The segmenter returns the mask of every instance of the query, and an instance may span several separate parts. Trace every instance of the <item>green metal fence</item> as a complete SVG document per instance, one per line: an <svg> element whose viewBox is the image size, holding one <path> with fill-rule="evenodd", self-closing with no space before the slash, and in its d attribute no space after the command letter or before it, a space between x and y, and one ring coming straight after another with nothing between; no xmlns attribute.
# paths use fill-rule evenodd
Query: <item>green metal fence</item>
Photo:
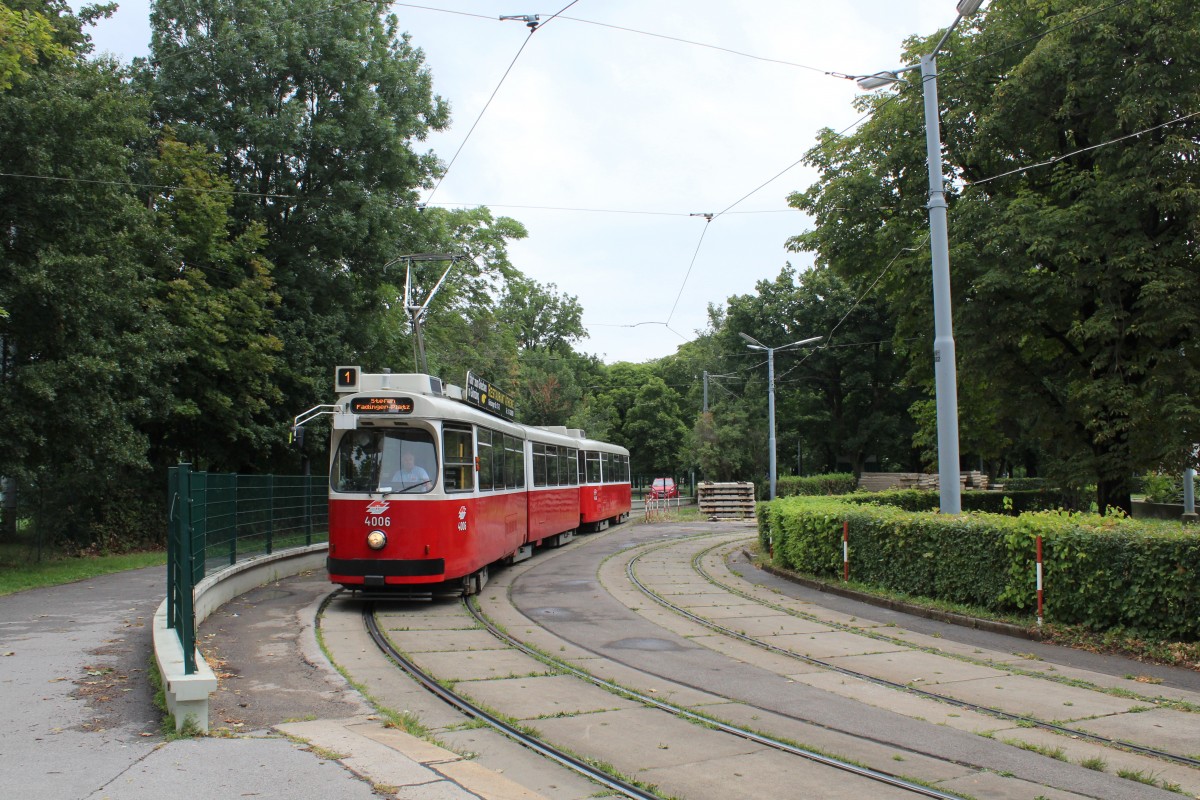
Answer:
<svg viewBox="0 0 1200 800"><path fill-rule="evenodd" d="M195 638L194 587L203 578L247 558L268 554L277 550L322 542L328 540L327 476L246 475L193 471L187 463L168 469L168 625L176 631L183 648L186 674L195 673Z"/></svg>

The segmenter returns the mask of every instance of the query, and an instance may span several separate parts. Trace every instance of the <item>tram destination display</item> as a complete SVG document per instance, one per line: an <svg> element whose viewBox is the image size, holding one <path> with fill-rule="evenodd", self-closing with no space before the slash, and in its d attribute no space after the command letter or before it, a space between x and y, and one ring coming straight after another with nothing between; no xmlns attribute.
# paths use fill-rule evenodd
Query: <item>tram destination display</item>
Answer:
<svg viewBox="0 0 1200 800"><path fill-rule="evenodd" d="M515 406L512 397L495 387L486 380L468 371L466 377L465 399L468 403L509 421L515 421Z"/></svg>
<svg viewBox="0 0 1200 800"><path fill-rule="evenodd" d="M411 414L414 407L413 399L401 397L356 397L351 400L350 409L351 413L360 414Z"/></svg>

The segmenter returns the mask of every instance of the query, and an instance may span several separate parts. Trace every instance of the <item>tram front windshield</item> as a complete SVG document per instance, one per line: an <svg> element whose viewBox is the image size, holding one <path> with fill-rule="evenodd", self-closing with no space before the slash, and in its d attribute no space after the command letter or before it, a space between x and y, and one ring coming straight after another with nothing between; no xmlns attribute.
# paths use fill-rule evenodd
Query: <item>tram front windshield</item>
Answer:
<svg viewBox="0 0 1200 800"><path fill-rule="evenodd" d="M334 492L355 493L365 492L424 493L434 488L433 477L439 474L433 437L428 431L404 428L372 431L359 430L347 433L340 441L331 476L331 485Z"/></svg>

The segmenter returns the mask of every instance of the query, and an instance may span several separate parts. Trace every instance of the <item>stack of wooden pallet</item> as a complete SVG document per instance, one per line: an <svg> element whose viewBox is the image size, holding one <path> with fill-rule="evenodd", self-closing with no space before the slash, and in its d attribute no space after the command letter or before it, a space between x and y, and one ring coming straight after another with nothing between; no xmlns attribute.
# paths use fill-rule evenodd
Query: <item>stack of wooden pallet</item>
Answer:
<svg viewBox="0 0 1200 800"><path fill-rule="evenodd" d="M738 519L753 518L755 514L754 484L750 482L734 482L726 483L700 482L697 487L699 508L702 514L713 519Z"/></svg>

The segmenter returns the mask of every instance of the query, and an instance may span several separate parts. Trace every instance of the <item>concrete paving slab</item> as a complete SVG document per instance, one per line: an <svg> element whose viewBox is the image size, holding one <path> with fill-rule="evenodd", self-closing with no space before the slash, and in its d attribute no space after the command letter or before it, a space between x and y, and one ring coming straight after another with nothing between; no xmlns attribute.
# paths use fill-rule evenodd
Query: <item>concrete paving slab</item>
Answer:
<svg viewBox="0 0 1200 800"><path fill-rule="evenodd" d="M1100 771L1115 775L1122 771L1153 776L1158 782L1178 785L1183 794L1190 797L1200 797L1200 771L1180 764L1176 764L1042 729L1013 727L994 731L994 739L1006 742L1017 741L1049 751L1060 750L1068 763L1079 764L1091 760L1094 765L1101 765Z"/></svg>
<svg viewBox="0 0 1200 800"><path fill-rule="evenodd" d="M557 800L582 800L595 796L601 786L547 759L539 756L490 727L473 727L473 728L439 732L438 739L454 750L467 755L470 761L463 761L505 776L523 786Z"/></svg>
<svg viewBox="0 0 1200 800"><path fill-rule="evenodd" d="M1012 777L1008 777L988 772L977 772L970 775L940 783L937 788L953 792L958 792L970 797L983 798L990 800L1032 800L1032 798L1045 798L1045 800L1087 800L1089 795L1077 794L1053 788ZM1118 795L1111 796L1111 800L1122 800Z"/></svg>
<svg viewBox="0 0 1200 800"><path fill-rule="evenodd" d="M326 644L338 664L355 684L360 687L371 702L394 712L415 714L422 722L432 728L441 728L463 723L464 717L400 671L396 665L382 655L360 623L357 628L345 628L341 630L326 630L323 621L322 628Z"/></svg>
<svg viewBox="0 0 1200 800"><path fill-rule="evenodd" d="M1126 713L1103 718L1077 721L1074 726L1085 731L1166 751L1174 754L1200 758L1200 714L1160 708L1136 713Z"/></svg>
<svg viewBox="0 0 1200 800"><path fill-rule="evenodd" d="M414 654L413 659L419 667L443 680L457 681L520 677L551 674L554 670L536 659L515 650L488 650L483 651L449 652L440 651Z"/></svg>
<svg viewBox="0 0 1200 800"><path fill-rule="evenodd" d="M571 717L541 719L532 725L548 739L575 752L586 752L592 757L609 763L625 774L636 775L638 770L697 763L710 758L730 757L762 751L761 746L704 728L644 707L639 707Z"/></svg>
<svg viewBox="0 0 1200 800"><path fill-rule="evenodd" d="M1022 655L958 642L944 638L907 630L897 626L892 626L878 632L887 636L923 649L959 655L978 662L993 662L1003 664L1022 664L1024 668L1029 668L1026 664L1029 660ZM1045 666L1046 662L1040 662Z"/></svg>
<svg viewBox="0 0 1200 800"><path fill-rule="evenodd" d="M316 720L277 725L276 729L285 735L302 740L342 763L356 773L365 777L375 783L392 786L408 786L428 783L439 780L441 776L426 766L381 743L353 731L349 725L354 725L359 720Z"/></svg>
<svg viewBox="0 0 1200 800"><path fill-rule="evenodd" d="M705 759L702 763L645 769L634 774L638 779L658 786L664 794L696 800L755 800L772 797L807 797L825 800L912 800L912 793L813 762L806 761L779 751L766 750L760 752L730 757Z"/></svg>
<svg viewBox="0 0 1200 800"><path fill-rule="evenodd" d="M527 759L513 758L493 769L426 741L394 728L384 728L377 725L355 725L348 728L353 732L358 733L379 742L432 769L476 795L493 800L531 800L542 796L539 789L514 778L510 775L503 775L505 766L519 765Z"/></svg>
<svg viewBox="0 0 1200 800"><path fill-rule="evenodd" d="M810 674L798 674L792 677L797 681L879 708L887 709L913 718L970 732L988 731L1007 723L994 717L953 706L936 700L827 671Z"/></svg>
<svg viewBox="0 0 1200 800"><path fill-rule="evenodd" d="M826 671L824 667L812 664L798 658L770 651L752 644L728 637L722 634L711 634L704 636L689 637L691 641L733 658L740 662L754 665L781 675L791 676L802 673Z"/></svg>
<svg viewBox="0 0 1200 800"><path fill-rule="evenodd" d="M676 582L669 585L654 585L649 588L669 598L674 602L679 602L674 598L683 597L694 597L700 600L706 600L714 598L730 597L729 593L713 586L710 582L703 580L693 580Z"/></svg>
<svg viewBox="0 0 1200 800"><path fill-rule="evenodd" d="M402 614L377 614L380 627L386 630L394 631L443 630L458 630L478 628L478 624L470 616L463 614L458 615L438 614L426 616L416 613L406 613Z"/></svg>
<svg viewBox="0 0 1200 800"><path fill-rule="evenodd" d="M710 617L709 610L714 609L733 609L737 614L744 615L748 613L770 615L784 615L785 612L764 608L755 600L724 592L712 592L701 594L671 596L663 592L664 596L674 605L693 611L701 616Z"/></svg>
<svg viewBox="0 0 1200 800"><path fill-rule="evenodd" d="M414 653L444 651L454 652L500 650L508 647L485 630L474 629L472 630L433 630L423 631L387 630L388 637L402 652L410 654Z"/></svg>
<svg viewBox="0 0 1200 800"><path fill-rule="evenodd" d="M446 617L452 618L465 615L460 599L447 597L424 601L411 601L382 599L374 601L376 614L380 617L400 617L409 616L425 618Z"/></svg>
<svg viewBox="0 0 1200 800"><path fill-rule="evenodd" d="M779 647L814 658L824 659L839 656L860 655L883 652L898 652L906 649L902 646L881 642L852 633L841 631L806 633L764 637L764 641Z"/></svg>
<svg viewBox="0 0 1200 800"><path fill-rule="evenodd" d="M717 607L710 609L692 609L699 615L715 622L724 627L751 637L772 636L826 632L833 631L829 626L781 613L774 614L770 613L747 615L745 610L730 609L733 613L725 613L725 609Z"/></svg>
<svg viewBox="0 0 1200 800"><path fill-rule="evenodd" d="M1085 689L1048 682L1042 679L1017 676L1007 676L945 684L938 687L938 692L968 702L1042 720L1063 722L1097 716L1123 713L1137 705L1135 701L1114 697Z"/></svg>
<svg viewBox="0 0 1200 800"><path fill-rule="evenodd" d="M942 684L960 681L996 678L1010 674L994 668L977 665L920 651L904 650L904 651L855 656L834 657L827 660L840 667L898 683L921 686Z"/></svg>
<svg viewBox="0 0 1200 800"><path fill-rule="evenodd" d="M713 715L721 720L795 743L803 747L869 766L875 769L908 778L936 782L969 774L975 771L969 766L927 756L902 747L880 743L869 739L856 737L768 711L738 704L712 708Z"/></svg>
<svg viewBox="0 0 1200 800"><path fill-rule="evenodd" d="M1150 701L1159 698L1185 701L1200 706L1200 693L1180 688L1158 685L1151 677L1132 672L1117 676L1069 666L1050 664L1046 662L1034 662L1034 664L1026 664L1024 668L1037 670L1060 677L1089 683L1100 687L1113 688L1135 693Z"/></svg>
<svg viewBox="0 0 1200 800"><path fill-rule="evenodd" d="M670 704L687 708L695 708L727 702L724 698L670 681L666 679L602 658L595 658L580 662L576 665L598 678L647 695Z"/></svg>
<svg viewBox="0 0 1200 800"><path fill-rule="evenodd" d="M483 681L466 681L456 685L456 691L489 708L518 719L531 720L554 715L571 714L586 714L599 711L639 707L639 704L569 676L547 676L543 677L502 679Z"/></svg>

